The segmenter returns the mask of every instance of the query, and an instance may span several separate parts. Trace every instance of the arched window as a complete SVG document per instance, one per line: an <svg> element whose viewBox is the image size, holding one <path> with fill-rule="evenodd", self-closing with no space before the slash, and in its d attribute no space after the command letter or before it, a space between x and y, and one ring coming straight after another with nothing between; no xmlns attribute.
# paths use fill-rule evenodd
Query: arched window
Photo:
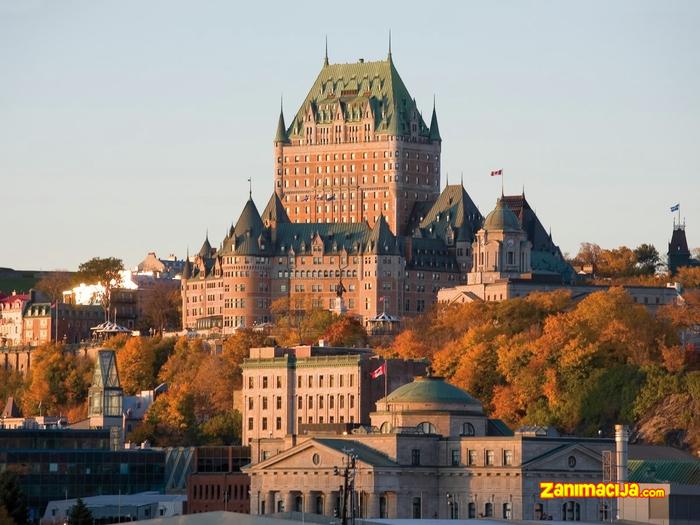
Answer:
<svg viewBox="0 0 700 525"><path fill-rule="evenodd" d="M380 433L385 434L389 434L393 430L392 426L389 422L385 422L381 424L380 429Z"/></svg>
<svg viewBox="0 0 700 525"><path fill-rule="evenodd" d="M484 513L484 517L493 517L493 503L489 502L485 502Z"/></svg>
<svg viewBox="0 0 700 525"><path fill-rule="evenodd" d="M468 422L464 422L462 426L462 436L474 436L475 434L475 430L473 424Z"/></svg>
<svg viewBox="0 0 700 525"><path fill-rule="evenodd" d="M510 502L507 502L503 503L503 512L502 517L505 519L512 519L512 505Z"/></svg>
<svg viewBox="0 0 700 525"><path fill-rule="evenodd" d="M562 521L580 521L581 518L580 513L580 503L572 501L567 501L562 506Z"/></svg>
<svg viewBox="0 0 700 525"><path fill-rule="evenodd" d="M422 422L417 425L417 430L425 434L437 434L437 432L436 428L432 423L428 422Z"/></svg>

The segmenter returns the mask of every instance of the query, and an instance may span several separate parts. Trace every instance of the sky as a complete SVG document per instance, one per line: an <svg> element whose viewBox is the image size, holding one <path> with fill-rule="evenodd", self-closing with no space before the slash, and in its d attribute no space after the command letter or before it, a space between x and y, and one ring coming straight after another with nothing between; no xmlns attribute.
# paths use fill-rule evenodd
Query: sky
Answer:
<svg viewBox="0 0 700 525"><path fill-rule="evenodd" d="M463 175L465 187L483 214L490 212L500 192L500 180L488 176L491 169L503 169L506 194L522 191L563 251L575 254L581 242L594 242L606 248L650 242L665 254L672 229L671 205L680 202L691 248L700 244L700 2L631 0L574 2L549 1L361 2L256 2L157 0L0 0L0 199L1 207L0 268L72 270L89 258L115 256L134 267L151 250L162 256L198 251L207 230L213 245L218 245L247 200L249 176L253 182L253 197L261 211L273 190L273 140L282 94L288 123L321 69L326 35L331 63L385 59L391 29L394 64L427 119L435 96L442 139L442 178L455 182Z"/></svg>

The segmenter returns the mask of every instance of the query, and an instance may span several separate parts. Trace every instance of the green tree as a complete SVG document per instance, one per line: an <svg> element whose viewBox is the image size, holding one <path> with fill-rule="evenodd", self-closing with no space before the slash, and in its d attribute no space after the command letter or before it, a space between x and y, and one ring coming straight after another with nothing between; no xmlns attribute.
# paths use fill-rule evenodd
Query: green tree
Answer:
<svg viewBox="0 0 700 525"><path fill-rule="evenodd" d="M80 497L78 498L75 505L70 510L68 514L68 523L71 525L92 525L93 521L93 517L91 512Z"/></svg>
<svg viewBox="0 0 700 525"><path fill-rule="evenodd" d="M644 243L640 245L633 251L636 258L638 270L641 274L652 275L654 274L661 263L660 255L657 250L653 245Z"/></svg>
<svg viewBox="0 0 700 525"><path fill-rule="evenodd" d="M119 284L120 280L120 273L124 268L122 260L114 257L103 258L95 257L79 265L77 276L78 279L89 283L101 283L105 288L105 293L102 299L102 305L105 310L105 314L109 314L111 303L111 291L114 286Z"/></svg>
<svg viewBox="0 0 700 525"><path fill-rule="evenodd" d="M234 410L217 414L202 425L202 436L203 442L213 445L240 445L242 433L242 417L239 411Z"/></svg>
<svg viewBox="0 0 700 525"><path fill-rule="evenodd" d="M0 507L4 507L12 520L17 525L25 525L28 521L28 515L27 510L26 497L21 489L17 475L13 472L9 471L0 472Z"/></svg>

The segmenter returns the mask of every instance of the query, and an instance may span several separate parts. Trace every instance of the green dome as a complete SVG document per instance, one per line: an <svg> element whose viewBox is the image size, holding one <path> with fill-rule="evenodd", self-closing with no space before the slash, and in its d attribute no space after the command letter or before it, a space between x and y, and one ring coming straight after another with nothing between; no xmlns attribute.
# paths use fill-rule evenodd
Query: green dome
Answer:
<svg viewBox="0 0 700 525"><path fill-rule="evenodd" d="M483 229L487 231L505 231L518 232L522 231L519 221L515 214L511 211L503 201L503 199L498 199L496 206L487 216L483 225Z"/></svg>
<svg viewBox="0 0 700 525"><path fill-rule="evenodd" d="M455 386L445 382L443 377L416 377L413 382L402 386L392 392L386 397L386 401L390 403L425 403L446 404L453 405L457 404L464 405L477 405L481 406L480 402L463 390Z"/></svg>

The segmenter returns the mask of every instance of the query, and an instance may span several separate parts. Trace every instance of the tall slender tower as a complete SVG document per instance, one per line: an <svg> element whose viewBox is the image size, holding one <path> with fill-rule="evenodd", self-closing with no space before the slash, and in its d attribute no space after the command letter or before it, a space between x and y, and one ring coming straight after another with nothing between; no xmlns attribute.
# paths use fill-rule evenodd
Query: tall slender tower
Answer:
<svg viewBox="0 0 700 525"><path fill-rule="evenodd" d="M411 96L395 67L390 46L386 60L370 62L362 60L347 64L331 64L326 53L321 70L298 111L287 128L281 110L274 142L275 160L275 190L292 222L307 223L323 222L352 223L367 221L371 227L383 216L394 234L404 234L411 211L416 203L437 199L440 188L440 162L441 140L434 106L430 126L426 125L415 101Z"/></svg>

